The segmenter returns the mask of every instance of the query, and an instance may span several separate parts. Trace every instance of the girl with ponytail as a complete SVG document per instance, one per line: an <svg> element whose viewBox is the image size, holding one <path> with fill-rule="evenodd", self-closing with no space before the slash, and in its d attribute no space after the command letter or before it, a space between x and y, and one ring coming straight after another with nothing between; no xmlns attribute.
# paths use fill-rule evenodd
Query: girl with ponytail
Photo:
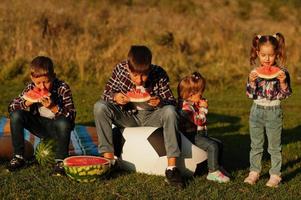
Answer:
<svg viewBox="0 0 301 200"><path fill-rule="evenodd" d="M282 163L281 146L281 137L283 122L283 113L280 106L281 100L287 98L292 92L290 85L290 76L284 65L286 59L285 50L285 39L281 33L277 33L273 35L257 35L253 38L250 55L250 64L256 66L250 73L248 79L246 93L249 98L253 99L253 103L250 114L249 121L249 126L251 142L250 159L250 171L248 176L243 182L253 185L258 181L262 167L261 166L261 161L263 152L264 138L264 134L266 134L268 141L268 151L271 157L271 167L269 171L270 178L266 184L269 187L277 187L281 181L281 167ZM262 72L270 73L268 76Z"/></svg>

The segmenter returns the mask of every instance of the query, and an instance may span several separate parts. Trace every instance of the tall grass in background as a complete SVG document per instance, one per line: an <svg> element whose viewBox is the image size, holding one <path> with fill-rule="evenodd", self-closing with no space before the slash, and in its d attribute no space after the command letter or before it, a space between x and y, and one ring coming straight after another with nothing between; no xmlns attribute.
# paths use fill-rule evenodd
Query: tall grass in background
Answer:
<svg viewBox="0 0 301 200"><path fill-rule="evenodd" d="M144 1L140 0L92 0L88 1L80 0L76 1L72 0L61 1L51 0L23 0L2 0L0 6L0 80L17 78L26 81L26 68L30 60L37 55L48 55L55 61L56 70L60 77L72 83L85 83L90 82L103 85L115 64L125 58L131 44L144 44L150 47L154 55L154 63L164 66L170 76L173 88L177 83L179 78L195 70L202 72L210 84L216 86L226 86L230 84L244 82L250 69L248 61L251 40L255 33L264 34L283 33L287 41L288 57L287 65L294 81L301 78L301 72L298 67L301 63L300 53L301 39L301 21L299 16L301 5L298 0L247 1L239 0L232 1L228 0L189 0L185 1L157 0Z"/></svg>

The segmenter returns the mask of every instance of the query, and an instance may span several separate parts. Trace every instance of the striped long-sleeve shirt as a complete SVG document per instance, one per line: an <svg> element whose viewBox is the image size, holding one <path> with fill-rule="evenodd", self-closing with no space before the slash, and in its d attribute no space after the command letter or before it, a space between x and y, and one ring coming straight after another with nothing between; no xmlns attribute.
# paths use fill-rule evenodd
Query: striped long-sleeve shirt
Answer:
<svg viewBox="0 0 301 200"><path fill-rule="evenodd" d="M52 87L50 92L51 96L50 97L53 103L58 106L58 111L55 115L55 118L62 115L64 116L72 122L74 122L75 121L76 113L75 107L73 102L71 90L67 83L63 81L56 79L54 79ZM24 94L35 87L34 82L33 84L32 82L27 84L25 88L19 96L11 101L9 105L8 110L10 112L21 109L23 110L27 110L27 109L35 115L39 115L39 109L38 111L39 106L42 106L38 103L34 103L29 107L25 105L25 101L26 101L23 97Z"/></svg>
<svg viewBox="0 0 301 200"><path fill-rule="evenodd" d="M169 78L167 74L164 69L159 66L151 64L150 69L147 80L144 85L144 86L151 96L156 96L160 98L161 102L160 106L167 105L176 105L176 101L174 97L170 88L169 82ZM114 103L113 97L117 93L123 93L125 94L132 89L136 87L132 80L131 81L130 75L128 69L128 61L124 61L118 64L117 64L113 71L112 75L109 79L105 87L103 95L103 99L110 102Z"/></svg>

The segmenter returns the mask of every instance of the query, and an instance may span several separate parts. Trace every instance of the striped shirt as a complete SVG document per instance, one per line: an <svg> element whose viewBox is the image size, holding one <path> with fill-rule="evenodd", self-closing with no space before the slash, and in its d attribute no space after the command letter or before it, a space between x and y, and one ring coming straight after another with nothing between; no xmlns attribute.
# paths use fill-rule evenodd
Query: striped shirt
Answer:
<svg viewBox="0 0 301 200"><path fill-rule="evenodd" d="M150 67L150 72L148 73L148 77L144 85L144 86L151 96L155 96L160 98L161 102L159 106L168 105L176 105L176 101L174 97L170 88L169 82L169 78L167 74L164 69L159 66L151 64ZM136 87L135 83L131 80L128 68L128 61L124 61L118 64L117 64L113 71L112 75L109 79L105 87L103 95L103 100L114 103L113 97L117 93L121 93L125 94L132 89Z"/></svg>
<svg viewBox="0 0 301 200"><path fill-rule="evenodd" d="M55 119L56 118L63 115L64 116L72 122L74 122L75 121L76 113L75 107L73 102L71 90L67 83L63 81L56 79L54 79L52 87L50 92L51 94L50 98L54 104L58 106L58 111L55 115ZM28 91L33 89L35 86L33 82L27 84L27 85L20 95L16 98L11 101L9 105L8 110L10 112L17 110L25 110L29 109L29 111L35 115L40 115L39 111L39 107L42 105L38 103L33 104L29 107L25 105L25 100L23 97L24 93L28 92Z"/></svg>
<svg viewBox="0 0 301 200"><path fill-rule="evenodd" d="M287 98L292 92L291 86L290 83L290 77L288 72L285 68L281 68L285 73L286 77L285 81L286 81L287 86L285 89L281 89L279 80L277 78L266 80L267 79L257 78L255 81L255 86L252 86L249 82L248 80L246 90L246 95L250 98L256 100L264 99L269 100L279 100Z"/></svg>

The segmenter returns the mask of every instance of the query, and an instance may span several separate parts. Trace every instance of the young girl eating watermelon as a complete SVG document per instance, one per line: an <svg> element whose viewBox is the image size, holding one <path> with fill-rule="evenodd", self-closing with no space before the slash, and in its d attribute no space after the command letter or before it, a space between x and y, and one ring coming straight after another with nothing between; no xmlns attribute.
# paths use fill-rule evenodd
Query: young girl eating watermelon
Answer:
<svg viewBox="0 0 301 200"><path fill-rule="evenodd" d="M30 75L31 81L17 98L13 99L9 105L10 120L10 124L12 139L14 150L14 156L7 167L9 171L14 171L22 168L26 166L26 162L23 156L24 152L24 128L25 128L38 137L47 139L48 138L53 138L57 142L55 156L56 163L53 170L52 175L64 175L64 171L62 163L63 159L68 156L68 149L71 131L73 128L76 113L72 98L70 87L63 81L56 78L56 74L54 72L52 60L49 57L39 56L32 60L30 67Z"/></svg>
<svg viewBox="0 0 301 200"><path fill-rule="evenodd" d="M203 97L203 93L205 89L205 80L199 72L194 72L192 75L184 77L180 82L178 86L178 106L181 119L179 124L181 132L193 143L200 148L204 150L208 153L208 166L209 172L207 176L207 180L215 181L221 183L229 182L230 178L221 171L224 171L221 165L221 157L223 145L220 141L207 135L207 120L206 116L208 112L208 107L207 100Z"/></svg>
<svg viewBox="0 0 301 200"><path fill-rule="evenodd" d="M250 171L248 176L243 182L253 185L259 180L261 169L261 161L263 152L264 138L264 134L266 134L268 141L268 151L271 157L271 167L269 171L270 177L266 185L269 187L277 187L281 181L281 167L282 163L281 146L281 136L283 121L283 113L280 104L281 100L286 98L291 94L290 79L288 71L283 66L285 59L285 41L283 35L279 33L272 35L266 35L262 36L258 35L253 38L252 44L250 61L251 65L255 65L257 57L260 65L249 73L247 85L246 93L249 98L253 99L253 104L250 113L249 124L251 143L250 158Z"/></svg>

